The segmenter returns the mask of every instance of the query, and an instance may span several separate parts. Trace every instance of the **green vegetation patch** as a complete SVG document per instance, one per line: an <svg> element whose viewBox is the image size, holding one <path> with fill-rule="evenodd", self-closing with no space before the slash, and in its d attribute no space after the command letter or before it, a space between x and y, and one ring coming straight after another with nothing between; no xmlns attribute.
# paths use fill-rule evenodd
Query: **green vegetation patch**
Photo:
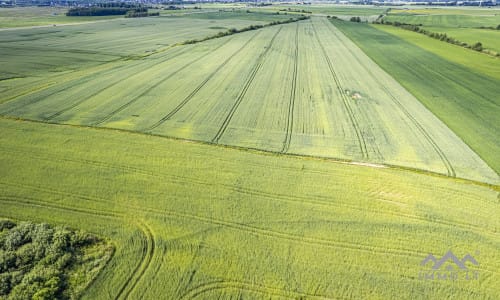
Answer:
<svg viewBox="0 0 500 300"><path fill-rule="evenodd" d="M431 27L426 27L424 28L430 31L440 33L445 33L449 36L472 45L477 42L481 42L484 48L496 51L496 52L500 53L500 30L483 29L465 28L453 28Z"/></svg>
<svg viewBox="0 0 500 300"><path fill-rule="evenodd" d="M10 220L0 219L0 299L77 299L81 293L92 281L110 258L114 249L104 240L91 234L80 231L71 230L61 226L53 226L43 223L37 224L30 222L22 222L16 223Z"/></svg>

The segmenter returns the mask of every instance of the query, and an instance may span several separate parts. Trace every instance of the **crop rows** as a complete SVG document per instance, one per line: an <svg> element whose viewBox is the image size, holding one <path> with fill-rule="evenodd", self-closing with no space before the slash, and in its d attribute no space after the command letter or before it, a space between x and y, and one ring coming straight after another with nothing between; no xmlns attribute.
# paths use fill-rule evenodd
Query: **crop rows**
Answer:
<svg viewBox="0 0 500 300"><path fill-rule="evenodd" d="M477 156L411 95L370 60L350 41L323 18L309 20L242 33L193 45L179 47L138 60L112 62L106 68L28 94L0 105L0 112L5 115L56 122L118 128L188 139L266 150L274 152L329 157L404 166L478 180L495 181L498 176L489 168L483 167L478 171L468 171L468 166L480 160ZM425 128L440 128L431 133Z"/></svg>
<svg viewBox="0 0 500 300"><path fill-rule="evenodd" d="M118 248L114 257L84 298L135 299L159 297L182 298L286 297L328 298L368 295L378 285L362 274L376 274L393 287L379 292L384 297L396 296L409 287L417 291L430 285L413 278L418 274L420 260L430 252L447 251L441 243L455 243L459 238L464 246L453 249L461 254L473 247L481 250L480 262L481 284L470 286L466 290L454 289L453 294L458 297L471 293L484 296L493 295L497 290L481 288L498 278L498 263L487 253L494 253L498 239L494 231L499 221L492 213L498 192L491 187L468 182L464 184L453 179L390 169L378 169L284 156L260 155L230 149L104 129L100 130L2 119L0 123L3 133L0 138L1 190L0 206L2 213L21 219L31 217L46 218L99 232L111 238ZM364 288L353 290L336 281L336 277L359 281ZM435 294L448 294L447 283L436 283ZM482 218L466 219L471 212ZM24 134L36 128L37 136Z"/></svg>

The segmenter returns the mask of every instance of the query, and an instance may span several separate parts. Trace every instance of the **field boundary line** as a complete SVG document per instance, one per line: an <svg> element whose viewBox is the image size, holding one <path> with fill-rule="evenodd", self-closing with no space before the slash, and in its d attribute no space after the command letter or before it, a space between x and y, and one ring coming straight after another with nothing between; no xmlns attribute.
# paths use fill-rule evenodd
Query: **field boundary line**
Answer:
<svg viewBox="0 0 500 300"><path fill-rule="evenodd" d="M272 38L267 47L259 56L256 63L253 68L248 78L238 96L235 102L231 108L230 111L224 120L222 125L219 129L215 136L212 140L213 143L218 143L220 139L225 132L234 114L243 100L246 94L256 75L260 70L266 56L273 44L275 39L282 29L282 25L280 27Z"/></svg>
<svg viewBox="0 0 500 300"><path fill-rule="evenodd" d="M299 31L299 23L297 23L296 28L295 36L294 59L294 63L292 79L292 85L290 93L287 120L285 131L285 137L282 148L280 152L284 154L288 152L290 145L292 136L294 119L294 110L296 94L298 71L299 48L298 46L299 34L298 29Z"/></svg>
<svg viewBox="0 0 500 300"><path fill-rule="evenodd" d="M158 121L152 125L147 127L140 130L148 132L156 128L161 125L168 120L173 116L180 110L197 94L199 90L203 88L208 81L214 76L230 61L256 37L262 31L258 31L254 35L247 40L239 49L234 52L221 64L211 73L187 96L172 110Z"/></svg>
<svg viewBox="0 0 500 300"><path fill-rule="evenodd" d="M315 196L316 200L311 200L310 197L293 196L284 194L264 192L256 189L237 187L227 184L220 184L219 186L225 189L235 192L243 194L258 196L263 198L276 200L291 203L301 203L331 208L340 207L345 207L353 210L364 211L361 207L346 203L332 202L327 198L319 196ZM97 167L102 167L110 169L118 169L123 171L134 172L142 175L156 178L167 179L172 183L181 183L188 182L195 185L206 186L211 184L197 179L181 176L171 175L162 173L156 174L140 168L118 165L112 165L107 163L82 159L78 160L70 159L59 159L59 161L81 164L93 165ZM388 212L384 210L370 210L372 212L384 215L406 217L404 218L427 222L432 222L420 216L394 212ZM431 221L442 225L459 227L466 230L475 231L481 229L474 225L466 223L439 221ZM0 147L0 151L14 153L24 153L36 159L51 162L55 160L48 156L42 157L40 154L22 150L13 151ZM132 209L136 209L136 207L129 207ZM94 202L99 200L92 199ZM383 199L376 199L382 201Z"/></svg>
<svg viewBox="0 0 500 300"><path fill-rule="evenodd" d="M274 156L285 156L298 159L305 159L321 161L328 161L334 163L351 165L370 168L387 168L401 171L414 173L441 178L454 179L452 180L490 188L496 191L500 191L500 183L493 183L486 181L482 181L460 177L451 177L439 172L406 166L385 163L369 164L365 162L344 158L312 155L293 153L283 153L267 149L252 147L244 147L235 145L217 144L207 141L178 137L161 134L109 127L101 127L85 125L65 123L44 121L11 116L6 116L0 115L0 119L21 122L36 123L48 125L99 131L100 130L107 132L119 132L125 134L138 135L153 138L160 138L172 141L188 142L200 145L207 145L256 154Z"/></svg>
<svg viewBox="0 0 500 300"><path fill-rule="evenodd" d="M320 39L316 29L312 20L311 23L314 33L319 45L322 50L323 56L325 59L333 79L341 96L341 99L343 103L356 135L358 142L361 154L364 159L368 159L369 157L365 140L362 132L360 128L359 123L349 103L349 100L344 90L336 72L335 71L332 63Z"/></svg>

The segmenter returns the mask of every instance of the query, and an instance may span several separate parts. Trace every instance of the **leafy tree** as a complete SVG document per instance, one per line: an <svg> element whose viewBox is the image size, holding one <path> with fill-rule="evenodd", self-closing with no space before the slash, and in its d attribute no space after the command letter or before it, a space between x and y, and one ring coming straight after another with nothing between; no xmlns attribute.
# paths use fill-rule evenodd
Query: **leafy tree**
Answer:
<svg viewBox="0 0 500 300"><path fill-rule="evenodd" d="M482 51L483 49L482 43L478 42L476 43L472 46L472 49L478 51Z"/></svg>

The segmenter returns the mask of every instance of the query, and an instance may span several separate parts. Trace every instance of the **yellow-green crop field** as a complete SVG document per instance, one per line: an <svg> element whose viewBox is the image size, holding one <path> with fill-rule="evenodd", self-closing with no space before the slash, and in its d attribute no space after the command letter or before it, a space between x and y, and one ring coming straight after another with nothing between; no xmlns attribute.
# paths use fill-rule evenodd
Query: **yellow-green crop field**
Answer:
<svg viewBox="0 0 500 300"><path fill-rule="evenodd" d="M500 193L500 179L490 151L500 148L498 137L485 147L464 143L464 131L451 129L438 108L421 99L422 94L403 86L396 68L382 68L343 32L356 32L356 26L336 25L323 16L260 28L200 41L219 32L286 20L291 16L235 12L203 13L199 15L109 20L103 22L44 28L22 28L0 31L0 217L49 223L81 229L109 239L116 249L112 258L81 296L85 299L495 299L500 293ZM449 261L439 270L421 262L432 253L438 260L451 250L460 261ZM489 110L488 123L499 108L496 99L480 109ZM476 123L480 122L473 109L458 111ZM484 88L483 94L494 93L487 83L470 88ZM488 164L476 149L488 149ZM468 253L478 264L465 261ZM373 28L363 24L360 34Z"/></svg>

